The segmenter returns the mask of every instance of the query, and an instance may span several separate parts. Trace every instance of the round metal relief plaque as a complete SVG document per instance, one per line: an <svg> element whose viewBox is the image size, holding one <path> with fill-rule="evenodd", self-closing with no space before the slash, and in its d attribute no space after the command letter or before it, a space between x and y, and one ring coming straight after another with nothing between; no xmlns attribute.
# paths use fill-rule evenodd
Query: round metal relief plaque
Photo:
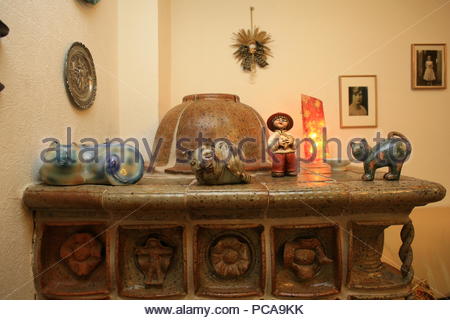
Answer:
<svg viewBox="0 0 450 320"><path fill-rule="evenodd" d="M78 107L84 109L91 107L95 100L97 85L97 81L93 59L88 49L82 44L82 43L74 42L67 53L64 72L66 88L74 104Z"/></svg>

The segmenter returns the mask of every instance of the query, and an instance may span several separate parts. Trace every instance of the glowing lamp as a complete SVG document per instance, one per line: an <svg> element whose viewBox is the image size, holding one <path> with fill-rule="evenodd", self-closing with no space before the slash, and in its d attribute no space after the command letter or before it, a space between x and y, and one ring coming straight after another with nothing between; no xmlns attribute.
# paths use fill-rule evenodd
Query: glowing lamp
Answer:
<svg viewBox="0 0 450 320"><path fill-rule="evenodd" d="M323 148L324 144L323 137L323 130L325 127L325 122L323 108L323 104L321 100L302 94L301 96L303 123L303 138L306 139L303 143L304 147L304 156L306 160L323 161L325 151L328 156L328 147L324 152Z"/></svg>

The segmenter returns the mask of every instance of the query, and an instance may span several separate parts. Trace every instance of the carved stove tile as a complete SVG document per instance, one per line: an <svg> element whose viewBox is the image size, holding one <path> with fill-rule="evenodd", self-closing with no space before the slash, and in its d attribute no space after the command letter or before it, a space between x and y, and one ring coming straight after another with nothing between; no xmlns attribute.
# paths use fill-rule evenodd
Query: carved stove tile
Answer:
<svg viewBox="0 0 450 320"><path fill-rule="evenodd" d="M259 296L264 294L265 270L263 240L263 227L258 225L205 225L197 227L194 242L194 280L197 295L228 298L250 296Z"/></svg>
<svg viewBox="0 0 450 320"><path fill-rule="evenodd" d="M67 222L63 223L43 223L38 226L38 235L40 239L40 246L37 251L37 276L36 284L39 292L46 297L55 298L66 296L88 296L108 294L110 290L109 251L109 235L106 224L98 223Z"/></svg>
<svg viewBox="0 0 450 320"><path fill-rule="evenodd" d="M271 231L272 241L272 291L275 296L288 297L317 297L335 294L340 291L341 279L341 275L340 248L338 234L338 227L335 225L328 224L322 225L274 226Z"/></svg>
<svg viewBox="0 0 450 320"><path fill-rule="evenodd" d="M116 253L116 276L118 284L119 295L127 297L140 298L164 298L174 296L182 296L186 294L186 263L184 237L183 227L175 225L128 225L118 227L118 235Z"/></svg>

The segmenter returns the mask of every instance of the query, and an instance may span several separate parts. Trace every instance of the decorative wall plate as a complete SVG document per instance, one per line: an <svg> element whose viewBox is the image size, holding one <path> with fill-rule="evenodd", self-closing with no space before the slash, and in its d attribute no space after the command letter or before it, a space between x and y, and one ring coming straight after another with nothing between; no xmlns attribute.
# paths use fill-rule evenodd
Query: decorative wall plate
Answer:
<svg viewBox="0 0 450 320"><path fill-rule="evenodd" d="M9 29L7 25L5 24L0 20L0 38L3 37L7 36L9 32ZM0 93L5 87L1 82L0 85Z"/></svg>
<svg viewBox="0 0 450 320"><path fill-rule="evenodd" d="M0 37L4 37L8 35L9 31L9 29L7 25L5 24L0 20Z"/></svg>
<svg viewBox="0 0 450 320"><path fill-rule="evenodd" d="M66 58L64 74L66 88L73 103L78 107L84 109L91 107L95 99L97 87L97 81L93 59L88 49L81 43L76 42L73 43L68 52Z"/></svg>

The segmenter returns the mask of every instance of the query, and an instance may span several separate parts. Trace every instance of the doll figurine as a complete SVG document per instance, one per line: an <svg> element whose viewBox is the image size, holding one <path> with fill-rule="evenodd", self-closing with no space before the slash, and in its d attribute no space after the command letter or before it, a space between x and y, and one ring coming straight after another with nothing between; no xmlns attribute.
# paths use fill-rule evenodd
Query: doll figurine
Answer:
<svg viewBox="0 0 450 320"><path fill-rule="evenodd" d="M267 123L268 128L273 132L268 140L268 145L272 159L272 177L297 176L297 162L293 136L287 133L293 126L293 119L288 114L282 113L276 113L268 118Z"/></svg>

